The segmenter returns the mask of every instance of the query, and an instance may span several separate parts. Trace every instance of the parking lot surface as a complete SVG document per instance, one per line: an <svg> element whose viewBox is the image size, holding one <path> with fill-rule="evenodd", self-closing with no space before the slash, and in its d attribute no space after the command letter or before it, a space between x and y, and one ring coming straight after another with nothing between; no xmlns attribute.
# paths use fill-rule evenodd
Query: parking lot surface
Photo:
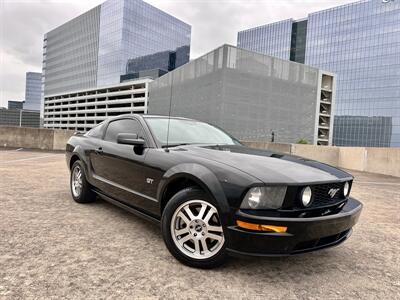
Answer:
<svg viewBox="0 0 400 300"><path fill-rule="evenodd" d="M130 299L174 299L178 298L203 299L374 299L399 299L400 291L400 178L357 172L351 172L356 177L351 194L363 202L364 209L350 239L338 247L303 255L283 258L257 258L245 259L231 258L225 266L214 270L198 270L181 265L169 253L165 247L158 227L102 200L86 205L77 204L71 198L69 188L69 174L63 153L32 151L0 150L0 299L56 298L101 299L107 298Z"/></svg>

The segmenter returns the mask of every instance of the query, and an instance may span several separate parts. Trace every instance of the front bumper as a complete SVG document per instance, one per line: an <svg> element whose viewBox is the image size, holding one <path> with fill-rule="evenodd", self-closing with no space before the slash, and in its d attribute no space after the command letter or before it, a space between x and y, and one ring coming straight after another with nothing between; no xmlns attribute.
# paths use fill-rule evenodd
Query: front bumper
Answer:
<svg viewBox="0 0 400 300"><path fill-rule="evenodd" d="M357 222L362 209L362 204L357 200L350 198L340 212L332 215L308 218L283 218L263 217L247 214L239 210L236 216L237 220L251 223L281 226L287 227L287 232L283 233L275 233L247 230L237 226L229 226L227 229L228 241L227 250L233 254L239 254L255 256L283 256L296 254L313 251L338 245L347 239L350 235L353 227Z"/></svg>

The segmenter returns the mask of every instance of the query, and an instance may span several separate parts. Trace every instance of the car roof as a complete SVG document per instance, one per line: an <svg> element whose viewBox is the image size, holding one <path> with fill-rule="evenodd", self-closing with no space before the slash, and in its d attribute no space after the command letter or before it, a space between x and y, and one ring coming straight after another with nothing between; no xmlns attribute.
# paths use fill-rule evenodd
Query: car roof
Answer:
<svg viewBox="0 0 400 300"><path fill-rule="evenodd" d="M178 117L163 115L149 115L145 114L147 115L140 115L144 118L165 118L178 119L187 120L196 121L196 120L188 118L182 117Z"/></svg>
<svg viewBox="0 0 400 300"><path fill-rule="evenodd" d="M122 114L120 115L108 118L108 120L115 120L123 118L141 118L145 119L156 118L168 118L182 120L196 121L197 120L181 117L176 117L164 115L157 115L139 114Z"/></svg>

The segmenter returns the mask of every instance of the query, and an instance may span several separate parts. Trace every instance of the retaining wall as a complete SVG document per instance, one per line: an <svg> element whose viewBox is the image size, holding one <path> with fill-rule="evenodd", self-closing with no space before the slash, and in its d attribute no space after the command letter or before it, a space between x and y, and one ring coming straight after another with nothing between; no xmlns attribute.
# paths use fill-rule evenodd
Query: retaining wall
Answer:
<svg viewBox="0 0 400 300"><path fill-rule="evenodd" d="M51 150L65 150L66 143L69 138L74 134L74 131L68 130L58 130L39 128L17 127L4 126L0 126L0 146L5 147L30 148L34 149Z"/></svg>
<svg viewBox="0 0 400 300"><path fill-rule="evenodd" d="M270 143L246 141L243 143L252 148L266 149L284 153L292 154L319 161L342 168L376 173L400 177L400 148L379 148L357 147L318 146L312 145ZM0 146L7 147L27 148L49 150L65 150L66 141L74 134L74 131L68 130L60 130L4 126L0 126Z"/></svg>
<svg viewBox="0 0 400 300"><path fill-rule="evenodd" d="M384 148L362 147L347 147L325 146L294 144L282 144L245 141L244 144L254 148L273 150L281 152L300 156L323 162L338 167L348 169L363 171L382 174L400 177L400 148Z"/></svg>

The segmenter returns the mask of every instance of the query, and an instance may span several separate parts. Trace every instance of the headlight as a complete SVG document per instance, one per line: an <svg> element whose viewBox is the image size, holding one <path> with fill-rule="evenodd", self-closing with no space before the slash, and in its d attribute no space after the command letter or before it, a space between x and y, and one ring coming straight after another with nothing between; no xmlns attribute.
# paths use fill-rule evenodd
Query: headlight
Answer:
<svg viewBox="0 0 400 300"><path fill-rule="evenodd" d="M310 205L311 204L312 196L312 191L310 187L308 186L302 190L300 197L301 195L301 201L304 207L306 207Z"/></svg>
<svg viewBox="0 0 400 300"><path fill-rule="evenodd" d="M343 197L347 197L349 196L350 188L350 184L347 182L345 182L343 189Z"/></svg>
<svg viewBox="0 0 400 300"><path fill-rule="evenodd" d="M240 208L245 209L276 209L281 207L283 203L285 197L286 191L286 186L274 186L270 187L254 187L249 190L243 200Z"/></svg>

